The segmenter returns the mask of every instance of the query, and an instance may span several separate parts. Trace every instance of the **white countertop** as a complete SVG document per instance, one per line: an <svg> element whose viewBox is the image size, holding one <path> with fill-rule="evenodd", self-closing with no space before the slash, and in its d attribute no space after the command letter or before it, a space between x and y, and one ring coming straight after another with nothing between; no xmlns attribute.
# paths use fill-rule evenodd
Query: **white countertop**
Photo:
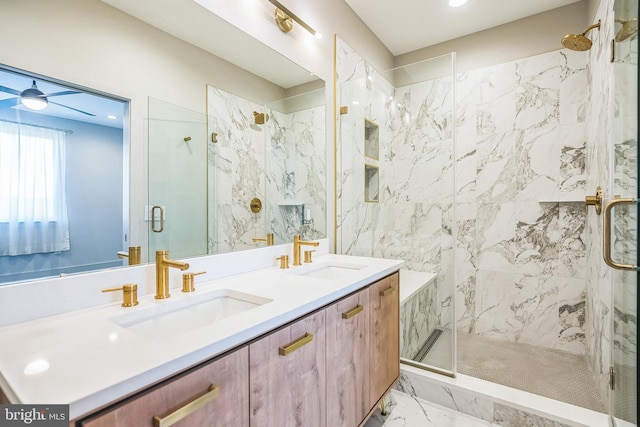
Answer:
<svg viewBox="0 0 640 427"><path fill-rule="evenodd" d="M315 258L314 263L284 270L274 267L200 283L196 280L196 292L183 294L174 282L169 300L155 300L153 294L139 296L139 306L124 308L117 302L20 323L0 328L0 385L12 403L49 404L70 404L70 419L75 419L239 345L351 293L376 280L398 270L403 265L402 261L338 255L326 255ZM181 334L163 338L151 338L119 325L113 319L126 314L131 315L163 305L187 303L191 300L203 299L221 289L230 289L268 299L272 301L214 323L190 330L190 325L184 323ZM338 265L342 263L363 267L345 272L335 279L327 280L296 274L323 265ZM48 368L41 373L25 374L25 368L37 360L46 361Z"/></svg>

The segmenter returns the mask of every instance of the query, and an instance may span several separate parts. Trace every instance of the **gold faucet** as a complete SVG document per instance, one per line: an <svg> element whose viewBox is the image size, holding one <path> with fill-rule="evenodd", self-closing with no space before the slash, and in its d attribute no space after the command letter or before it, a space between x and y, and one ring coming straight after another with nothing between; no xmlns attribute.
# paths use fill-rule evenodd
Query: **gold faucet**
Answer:
<svg viewBox="0 0 640 427"><path fill-rule="evenodd" d="M141 246L131 246L128 248L128 252L122 251L118 251L117 254L118 258L128 258L128 265L139 265L141 262Z"/></svg>
<svg viewBox="0 0 640 427"><path fill-rule="evenodd" d="M170 297L169 288L169 267L178 268L181 270L185 270L189 268L189 264L182 262L170 260L168 257L168 250L158 250L156 253L156 290L155 299L165 299Z"/></svg>
<svg viewBox="0 0 640 427"><path fill-rule="evenodd" d="M267 246L273 246L274 244L274 233L267 233L267 234L266 238L258 238L256 237L252 238L252 239L254 243L261 242L266 242Z"/></svg>
<svg viewBox="0 0 640 427"><path fill-rule="evenodd" d="M294 257L293 264L295 266L301 266L301 245L304 245L317 247L319 244L319 242L311 241L304 241L300 240L300 235L294 235L293 248L293 259Z"/></svg>

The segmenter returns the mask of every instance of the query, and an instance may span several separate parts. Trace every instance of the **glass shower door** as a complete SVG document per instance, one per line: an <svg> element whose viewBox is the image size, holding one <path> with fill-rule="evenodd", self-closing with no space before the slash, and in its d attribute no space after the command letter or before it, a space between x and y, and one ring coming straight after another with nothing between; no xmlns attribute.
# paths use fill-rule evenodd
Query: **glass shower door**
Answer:
<svg viewBox="0 0 640 427"><path fill-rule="evenodd" d="M149 122L148 133L149 155L149 199L145 214L145 220L149 226L149 262L155 262L155 250L170 250L169 254L172 259L190 257L207 254L207 124L206 115L189 110L155 99L149 99Z"/></svg>
<svg viewBox="0 0 640 427"><path fill-rule="evenodd" d="M613 126L613 200L627 197L627 201L616 205L611 209L611 252L615 261L635 267L626 269L612 269L613 309L612 354L612 393L611 412L616 426L637 426L637 303L638 299L637 246L637 230L638 220L637 209L638 187L637 183L638 167L638 152L637 148L638 134L638 99L637 34L638 0L616 0L614 5L615 25L614 98L618 110L614 113Z"/></svg>
<svg viewBox="0 0 640 427"><path fill-rule="evenodd" d="M454 254L456 237L454 168L455 150L455 53L380 72L376 70L338 37L336 43L337 97L337 125L336 252L342 254L405 260L405 266L400 272L400 354L403 362L450 376L455 375L455 299Z"/></svg>

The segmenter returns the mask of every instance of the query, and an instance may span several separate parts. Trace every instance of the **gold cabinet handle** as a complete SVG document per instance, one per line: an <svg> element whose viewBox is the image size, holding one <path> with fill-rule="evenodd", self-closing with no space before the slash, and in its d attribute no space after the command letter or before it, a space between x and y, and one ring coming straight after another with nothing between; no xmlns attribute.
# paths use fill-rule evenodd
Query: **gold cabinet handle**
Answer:
<svg viewBox="0 0 640 427"><path fill-rule="evenodd" d="M358 305L354 308L346 312L342 313L342 319L348 319L353 317L364 310L362 305Z"/></svg>
<svg viewBox="0 0 640 427"><path fill-rule="evenodd" d="M164 417L154 416L153 419L153 423L154 427L170 427L202 407L216 399L219 395L219 388L212 384L206 393L183 406L175 411Z"/></svg>
<svg viewBox="0 0 640 427"><path fill-rule="evenodd" d="M286 356L291 353L299 349L313 340L313 335L307 332L303 337L287 346L283 347L279 347L279 355Z"/></svg>
<svg viewBox="0 0 640 427"><path fill-rule="evenodd" d="M622 198L616 197L607 203L604 208L603 239L603 255L605 263L611 267L617 269L624 270L637 271L637 266L635 265L625 264L614 261L612 257L611 238L611 228L612 224L611 217L612 208L620 204L633 204L637 203L637 200L632 198Z"/></svg>
<svg viewBox="0 0 640 427"><path fill-rule="evenodd" d="M379 292L380 296L387 296L391 294L394 290L394 288L395 287L391 286L390 287L383 291L381 291Z"/></svg>

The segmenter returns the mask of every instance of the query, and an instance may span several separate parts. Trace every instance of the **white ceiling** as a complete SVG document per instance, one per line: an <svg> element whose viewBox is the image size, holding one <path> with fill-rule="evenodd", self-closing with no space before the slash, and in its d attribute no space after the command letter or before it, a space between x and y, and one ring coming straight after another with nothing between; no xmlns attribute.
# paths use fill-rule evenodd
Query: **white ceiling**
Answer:
<svg viewBox="0 0 640 427"><path fill-rule="evenodd" d="M456 8L448 7L448 0L344 0L391 52L395 56L453 39L576 2L581 0L468 0L467 4Z"/></svg>

